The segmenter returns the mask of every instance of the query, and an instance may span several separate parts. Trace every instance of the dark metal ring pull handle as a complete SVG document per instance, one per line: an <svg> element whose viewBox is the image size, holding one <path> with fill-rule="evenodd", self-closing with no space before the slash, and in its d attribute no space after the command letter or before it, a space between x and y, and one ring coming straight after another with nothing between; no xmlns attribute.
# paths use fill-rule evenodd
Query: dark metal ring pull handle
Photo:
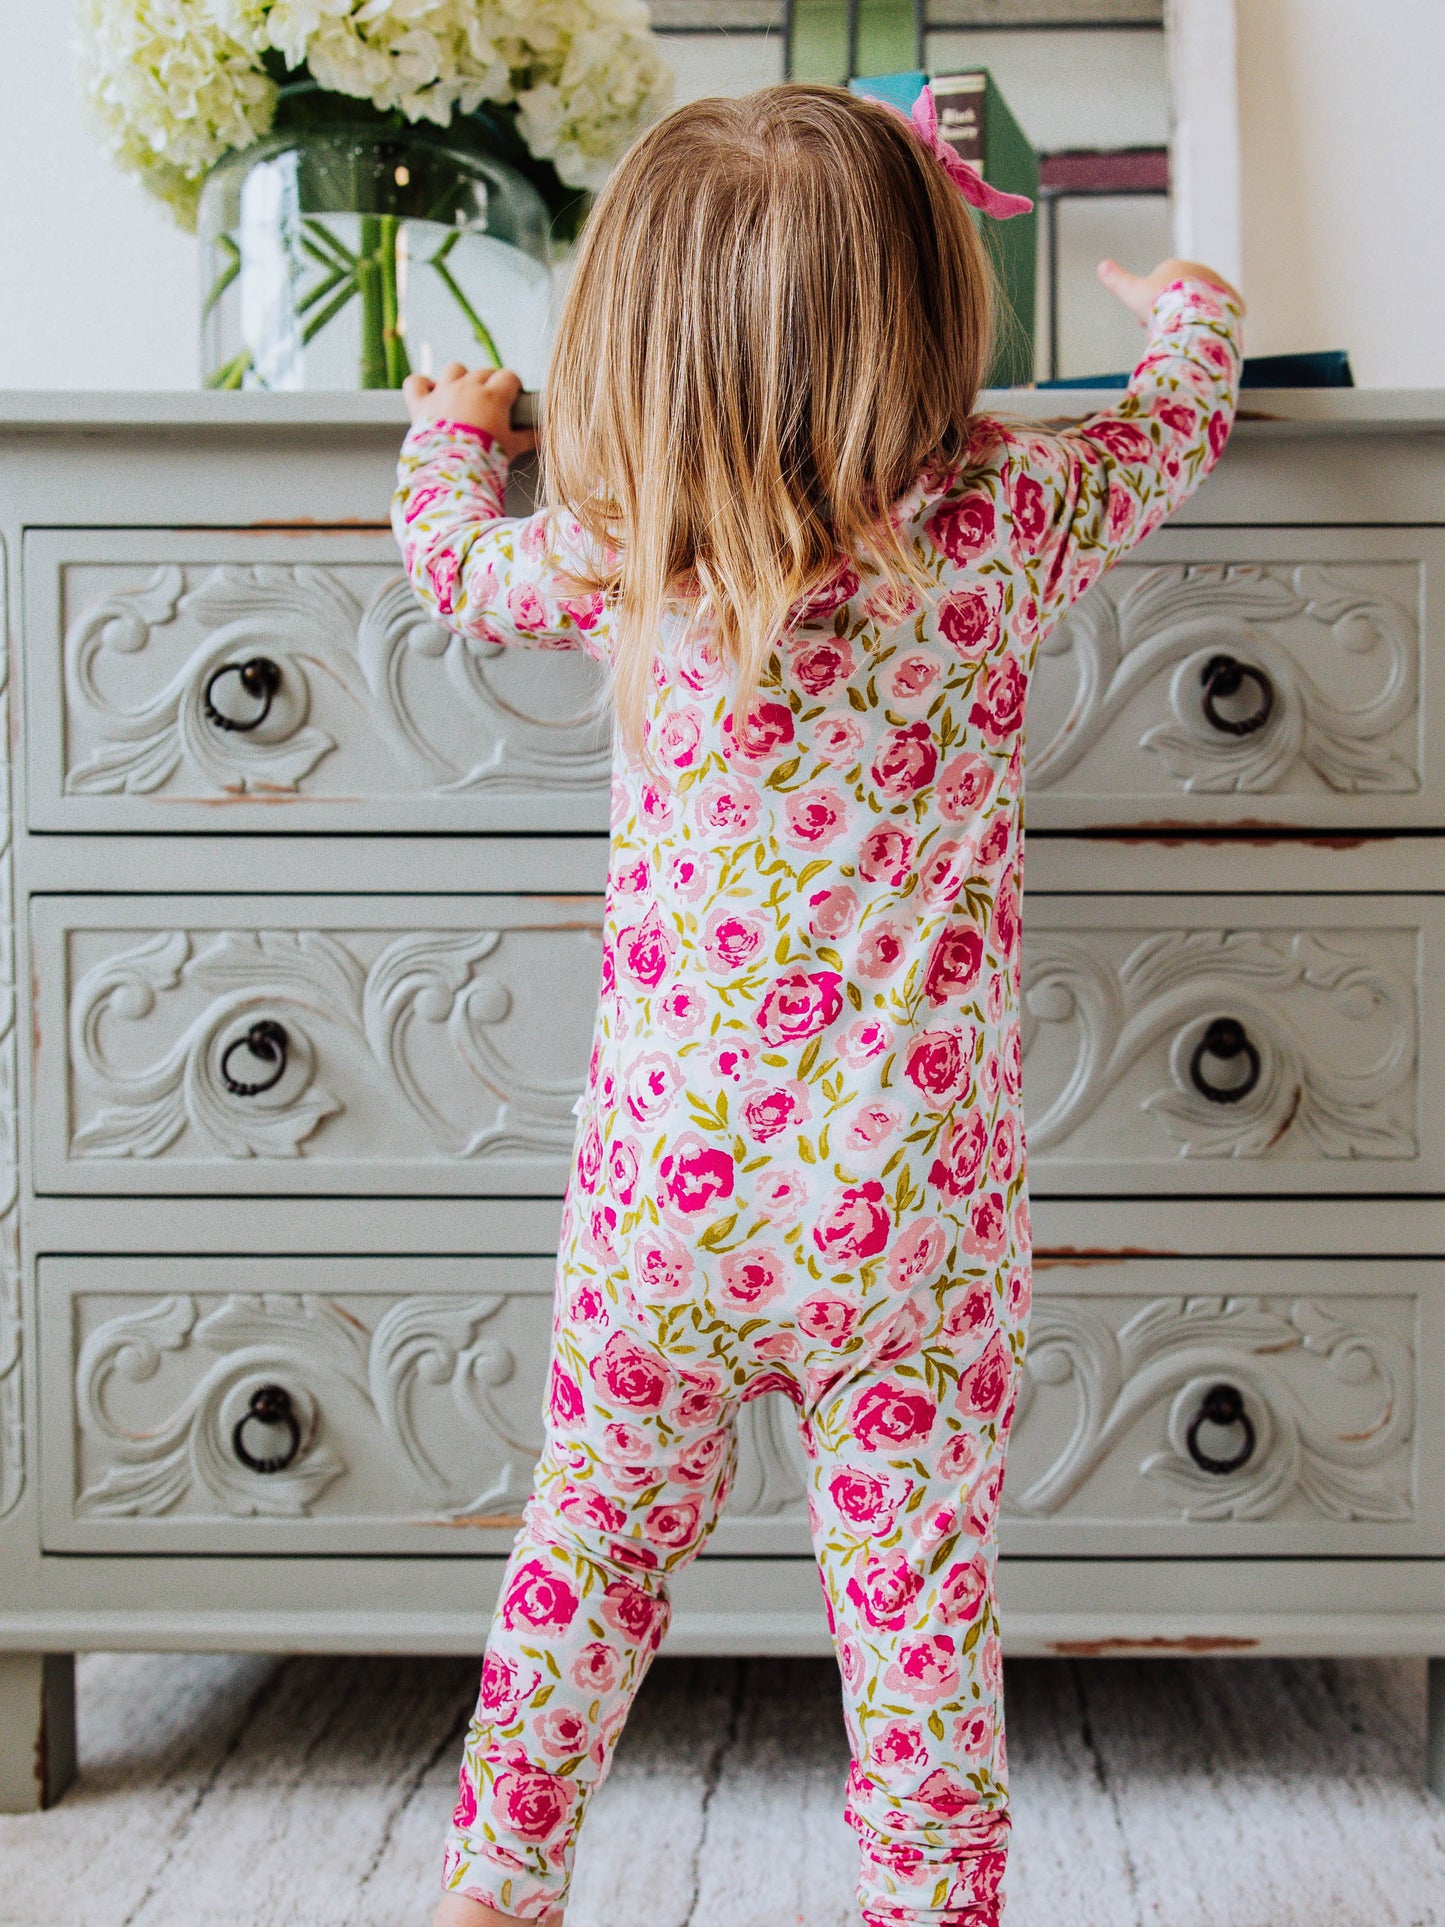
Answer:
<svg viewBox="0 0 1445 1927"><path fill-rule="evenodd" d="M1218 1018L1211 1021L1192 1054L1189 1065L1189 1077L1196 1090L1208 1101L1219 1104L1236 1104L1251 1093L1258 1084L1261 1071L1260 1053L1240 1023L1233 1018ZM1206 1059L1230 1061L1242 1056L1246 1059L1247 1073L1241 1082L1225 1086L1214 1084L1205 1076L1204 1067Z"/></svg>
<svg viewBox="0 0 1445 1927"><path fill-rule="evenodd" d="M1222 1382L1212 1386L1204 1393L1199 1410L1189 1425L1186 1435L1186 1446L1193 1461L1206 1473L1223 1476L1240 1470L1252 1456L1256 1445L1255 1427L1246 1410L1241 1392L1232 1384ZM1240 1448L1228 1459L1217 1458L1204 1451L1198 1443L1198 1434L1206 1423L1216 1427L1240 1427L1242 1434Z"/></svg>
<svg viewBox="0 0 1445 1927"><path fill-rule="evenodd" d="M259 1387L252 1393L246 1411L237 1422L232 1433L233 1450L239 1462L251 1472L264 1475L279 1473L289 1467L299 1454L302 1437L301 1427L288 1392L281 1385L267 1384ZM253 1456L245 1444L246 1428L254 1422L267 1427L284 1427L288 1436L286 1446L281 1452L262 1457Z"/></svg>
<svg viewBox="0 0 1445 1927"><path fill-rule="evenodd" d="M208 721L219 729L239 733L251 732L261 726L268 716L281 681L281 669L272 659L257 655L241 663L226 663L214 671L206 683L203 694L203 708ZM225 677L237 676L244 692L260 705L256 713L245 720L234 719L217 708L212 697L218 685Z"/></svg>
<svg viewBox="0 0 1445 1927"><path fill-rule="evenodd" d="M1202 705L1206 719L1217 731L1242 738L1257 732L1268 722L1274 706L1274 688L1267 674L1258 666L1240 661L1226 654L1216 654L1206 662L1201 673ZM1236 697L1246 682L1252 683L1258 692L1255 708L1248 714L1238 718L1222 715L1216 706L1218 700Z"/></svg>
<svg viewBox="0 0 1445 1927"><path fill-rule="evenodd" d="M283 1025L271 1019L261 1019L252 1024L244 1036L233 1039L223 1053L219 1069L221 1080L227 1090L236 1096L249 1097L269 1091L279 1083L287 1067L288 1037ZM244 1047L254 1059L275 1065L270 1074L257 1081L245 1081L232 1077L229 1068L232 1058Z"/></svg>

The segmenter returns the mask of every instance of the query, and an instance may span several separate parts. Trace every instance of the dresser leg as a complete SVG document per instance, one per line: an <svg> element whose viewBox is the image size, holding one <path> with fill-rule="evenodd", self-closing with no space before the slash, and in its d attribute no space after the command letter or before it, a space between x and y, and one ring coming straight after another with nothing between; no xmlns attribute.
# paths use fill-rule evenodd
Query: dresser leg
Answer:
<svg viewBox="0 0 1445 1927"><path fill-rule="evenodd" d="M76 1776L76 1747L74 1655L0 1652L0 1812L26 1812L53 1805Z"/></svg>
<svg viewBox="0 0 1445 1927"><path fill-rule="evenodd" d="M1427 1730L1426 1767L1425 1776L1427 1788L1438 1798L1445 1801L1445 1658L1431 1657L1428 1661Z"/></svg>

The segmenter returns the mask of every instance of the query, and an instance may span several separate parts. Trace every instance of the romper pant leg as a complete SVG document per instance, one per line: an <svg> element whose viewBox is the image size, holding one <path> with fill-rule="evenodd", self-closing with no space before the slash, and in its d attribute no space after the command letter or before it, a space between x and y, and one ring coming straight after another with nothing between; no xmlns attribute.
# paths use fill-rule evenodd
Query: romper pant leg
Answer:
<svg viewBox="0 0 1445 1927"><path fill-rule="evenodd" d="M821 1403L810 1423L812 1528L842 1676L851 1750L847 1817L859 1839L861 1916L868 1927L998 1927L1009 1826L1002 1699L1002 1658L994 1590L995 1526L1022 1334L1009 1334L989 1315L962 1357L937 1328L922 1344L851 1376ZM915 1334L925 1313L911 1310Z"/></svg>
<svg viewBox="0 0 1445 1927"><path fill-rule="evenodd" d="M446 1846L442 1886L523 1920L542 1919L564 1900L586 1800L606 1775L625 1717L670 1621L667 1578L692 1559L713 1529L730 1485L735 1449L735 1409L715 1368L680 1369L662 1356L647 1333L586 1285L573 1299L573 1316L559 1328L549 1387L547 1435L486 1648L478 1703L466 1740L458 1800ZM576 1320L578 1298L595 1321Z"/></svg>

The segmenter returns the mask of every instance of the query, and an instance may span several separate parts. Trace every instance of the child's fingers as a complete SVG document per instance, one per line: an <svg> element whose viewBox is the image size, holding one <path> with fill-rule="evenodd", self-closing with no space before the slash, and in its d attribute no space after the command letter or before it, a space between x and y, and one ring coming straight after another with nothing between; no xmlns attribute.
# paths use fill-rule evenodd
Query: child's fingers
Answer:
<svg viewBox="0 0 1445 1927"><path fill-rule="evenodd" d="M435 383L427 375L414 373L408 376L402 384L402 391L408 400L422 400L434 390Z"/></svg>
<svg viewBox="0 0 1445 1927"><path fill-rule="evenodd" d="M459 380L466 377L469 372L463 363L454 360L448 363L441 373L440 381L447 382Z"/></svg>

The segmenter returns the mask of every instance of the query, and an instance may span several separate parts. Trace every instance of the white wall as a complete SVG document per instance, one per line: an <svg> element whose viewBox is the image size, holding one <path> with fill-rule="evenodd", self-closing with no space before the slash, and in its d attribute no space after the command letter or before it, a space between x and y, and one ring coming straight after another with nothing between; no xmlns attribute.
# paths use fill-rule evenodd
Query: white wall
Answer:
<svg viewBox="0 0 1445 1927"><path fill-rule="evenodd" d="M1445 176L1440 141L1445 64L1445 7L1440 0L1237 0L1244 283L1249 303L1248 346L1259 353L1346 347L1351 353L1358 383L1369 386L1445 386Z"/></svg>

